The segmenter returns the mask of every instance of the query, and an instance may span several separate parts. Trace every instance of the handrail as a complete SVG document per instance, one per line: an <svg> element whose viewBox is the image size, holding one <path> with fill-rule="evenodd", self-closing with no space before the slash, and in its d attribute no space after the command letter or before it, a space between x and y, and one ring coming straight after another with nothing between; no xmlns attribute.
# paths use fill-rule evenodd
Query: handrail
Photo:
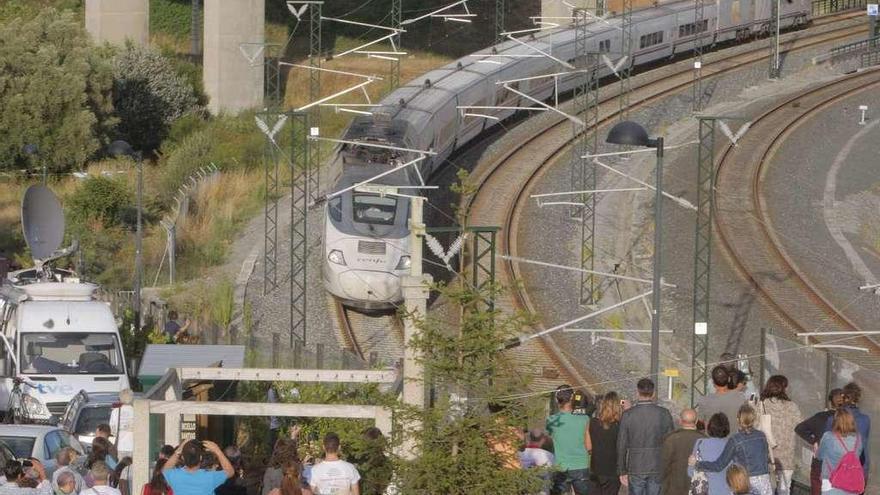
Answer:
<svg viewBox="0 0 880 495"><path fill-rule="evenodd" d="M880 45L880 35L867 39L850 43L832 48L830 54L833 57L848 53L865 50Z"/></svg>

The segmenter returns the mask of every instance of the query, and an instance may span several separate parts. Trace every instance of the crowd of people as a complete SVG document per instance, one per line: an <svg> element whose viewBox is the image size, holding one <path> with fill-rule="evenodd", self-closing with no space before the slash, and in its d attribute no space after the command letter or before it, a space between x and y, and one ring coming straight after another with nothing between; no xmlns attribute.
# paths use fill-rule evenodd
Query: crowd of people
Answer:
<svg viewBox="0 0 880 495"><path fill-rule="evenodd" d="M559 412L546 419L545 431L530 430L520 456L522 469L540 469L547 483L542 494L613 495L788 495L791 491L799 436L813 451L810 493L814 495L858 495L864 493L870 465L869 448L870 418L859 410L862 390L855 382L830 392L826 409L804 420L800 408L788 395L788 379L782 375L771 376L760 392L752 389L745 374L732 366L716 366L710 375L715 391L705 396L694 408L679 411L677 424L669 410L657 403L654 382L646 377L638 381L635 402L623 401L615 391L598 397L592 415L576 410L573 387L562 385L554 393Z"/></svg>

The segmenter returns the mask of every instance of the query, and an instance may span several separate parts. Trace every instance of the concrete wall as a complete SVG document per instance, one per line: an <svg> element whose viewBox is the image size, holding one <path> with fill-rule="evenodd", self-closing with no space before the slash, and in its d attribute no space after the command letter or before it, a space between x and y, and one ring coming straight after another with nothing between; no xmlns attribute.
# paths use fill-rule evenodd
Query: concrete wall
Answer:
<svg viewBox="0 0 880 495"><path fill-rule="evenodd" d="M212 113L237 111L262 105L264 73L262 52L253 62L246 59L239 48L242 43L264 43L264 34L265 0L204 0L204 38L203 79L205 91L210 98L209 108Z"/></svg>
<svg viewBox="0 0 880 495"><path fill-rule="evenodd" d="M85 0L85 25L87 30L98 43L106 41L115 44L123 44L127 38L141 45L146 45L149 41L149 0Z"/></svg>

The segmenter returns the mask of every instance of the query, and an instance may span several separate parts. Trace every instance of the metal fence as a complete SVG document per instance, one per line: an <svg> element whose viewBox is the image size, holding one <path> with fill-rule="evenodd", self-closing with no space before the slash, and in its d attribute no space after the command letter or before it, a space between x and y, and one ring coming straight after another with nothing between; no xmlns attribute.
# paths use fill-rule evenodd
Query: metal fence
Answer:
<svg viewBox="0 0 880 495"><path fill-rule="evenodd" d="M860 54L860 67L865 68L880 65L880 49L877 49Z"/></svg>
<svg viewBox="0 0 880 495"><path fill-rule="evenodd" d="M831 49L831 56L834 57L861 52L880 46L880 36L878 36L838 46Z"/></svg>
<svg viewBox="0 0 880 495"><path fill-rule="evenodd" d="M867 0L814 0L811 5L812 16L817 16L836 13L850 10L861 9L866 9L867 5Z"/></svg>
<svg viewBox="0 0 880 495"><path fill-rule="evenodd" d="M788 394L799 407L803 416L808 417L825 408L825 398L831 389L842 387L848 383L855 382L863 389L862 402L858 405L861 411L874 419L880 417L880 373L867 370L852 362L842 358L825 349L819 349L775 335L770 331L765 331L762 337L762 359L759 378L762 384L770 376L776 374L785 375L789 381ZM794 478L801 484L809 487L809 472L812 453L809 445L798 439L797 466ZM865 493L880 493L880 466L876 463L872 463L869 478L869 486ZM880 452L880 438L873 434L866 446L871 452ZM803 493L809 493L808 489Z"/></svg>

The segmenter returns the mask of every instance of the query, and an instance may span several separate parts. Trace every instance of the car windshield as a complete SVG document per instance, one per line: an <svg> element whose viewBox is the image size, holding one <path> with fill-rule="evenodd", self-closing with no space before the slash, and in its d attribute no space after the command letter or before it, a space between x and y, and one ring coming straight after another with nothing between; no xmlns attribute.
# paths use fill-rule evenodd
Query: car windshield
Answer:
<svg viewBox="0 0 880 495"><path fill-rule="evenodd" d="M10 448L17 458L28 458L33 456L33 448L36 438L30 437L0 436L0 440Z"/></svg>
<svg viewBox="0 0 880 495"><path fill-rule="evenodd" d="M359 193L353 195L353 206L354 214L353 218L355 222L374 225L393 225L395 220L397 205L397 199L393 197L384 197L374 194L369 194Z"/></svg>
<svg viewBox="0 0 880 495"><path fill-rule="evenodd" d="M21 365L23 373L34 374L50 373L55 374L123 374L123 368L117 338L114 334L104 333L23 333L21 337Z"/></svg>
<svg viewBox="0 0 880 495"><path fill-rule="evenodd" d="M82 409L76 423L74 431L75 435L93 435L99 424L108 424L110 419L112 409L110 405L105 406L89 407Z"/></svg>

